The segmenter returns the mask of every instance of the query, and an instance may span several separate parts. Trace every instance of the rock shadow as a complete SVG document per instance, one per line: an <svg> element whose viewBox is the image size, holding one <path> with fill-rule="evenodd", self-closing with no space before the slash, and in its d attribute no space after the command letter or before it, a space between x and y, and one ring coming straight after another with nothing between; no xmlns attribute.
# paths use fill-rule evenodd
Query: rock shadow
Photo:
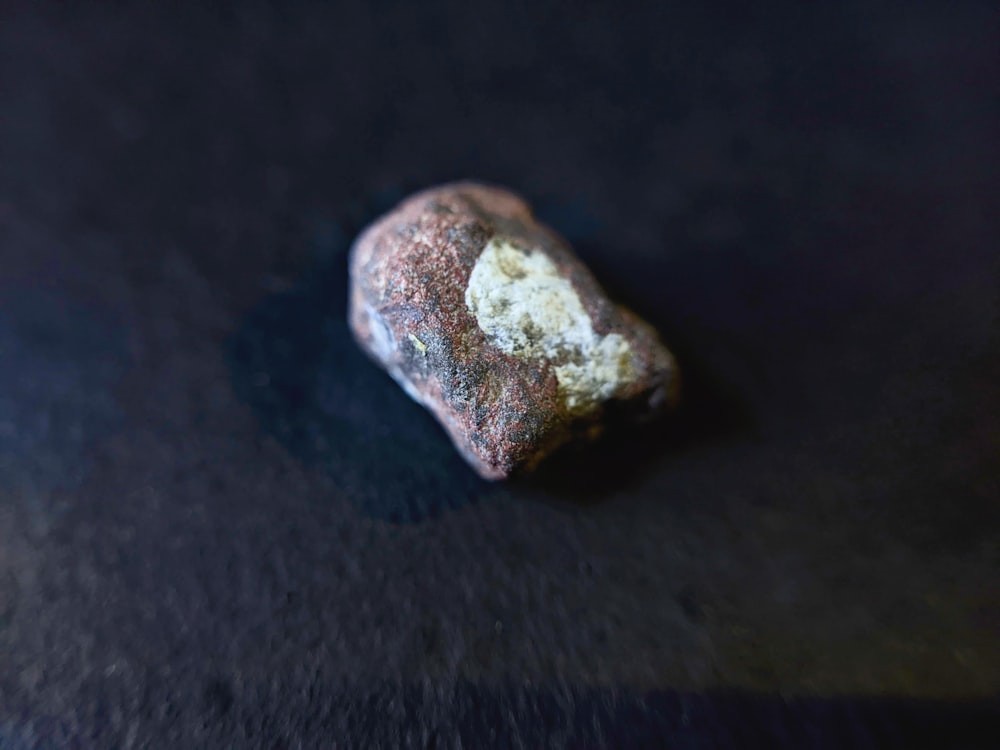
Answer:
<svg viewBox="0 0 1000 750"><path fill-rule="evenodd" d="M319 222L314 233L316 263L290 289L267 296L248 314L229 343L227 354L235 393L253 408L264 432L271 435L302 462L327 474L363 515L392 523L416 523L490 495L492 486L478 478L462 461L439 425L357 347L346 320L348 283L347 256L351 242L363 226L403 198L401 191L389 191L336 222Z"/></svg>

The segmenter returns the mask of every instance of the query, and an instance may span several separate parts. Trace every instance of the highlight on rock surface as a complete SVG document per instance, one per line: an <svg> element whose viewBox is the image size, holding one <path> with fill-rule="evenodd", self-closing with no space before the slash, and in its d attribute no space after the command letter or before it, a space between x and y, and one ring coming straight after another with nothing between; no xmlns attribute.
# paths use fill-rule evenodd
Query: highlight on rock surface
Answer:
<svg viewBox="0 0 1000 750"><path fill-rule="evenodd" d="M675 361L651 326L626 309L613 304L563 239L535 220L527 203L507 190L475 183L455 183L417 193L369 226L355 241L350 258L350 325L358 342L411 396L437 417L466 461L485 479L498 479L533 469L546 455L569 442L597 437L611 412L642 420L656 415L677 398L679 379Z"/></svg>

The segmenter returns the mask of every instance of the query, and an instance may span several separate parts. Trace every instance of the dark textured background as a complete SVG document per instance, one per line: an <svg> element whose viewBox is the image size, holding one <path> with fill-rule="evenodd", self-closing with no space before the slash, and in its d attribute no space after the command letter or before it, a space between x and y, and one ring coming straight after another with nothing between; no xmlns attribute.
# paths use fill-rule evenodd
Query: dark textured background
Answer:
<svg viewBox="0 0 1000 750"><path fill-rule="evenodd" d="M0 16L0 747L375 747L882 746L995 747L1000 719L1000 218L1000 17L994 3L851 3L824 10L795 3L751 11L719 4L500 4L356 2L331 7L254 5L171 11L151 6L4 4ZM687 403L675 420L560 460L532 484L488 485L464 468L433 421L355 349L344 326L346 248L361 225L410 190L468 176L519 189L572 241L612 293L659 325L687 375Z"/></svg>

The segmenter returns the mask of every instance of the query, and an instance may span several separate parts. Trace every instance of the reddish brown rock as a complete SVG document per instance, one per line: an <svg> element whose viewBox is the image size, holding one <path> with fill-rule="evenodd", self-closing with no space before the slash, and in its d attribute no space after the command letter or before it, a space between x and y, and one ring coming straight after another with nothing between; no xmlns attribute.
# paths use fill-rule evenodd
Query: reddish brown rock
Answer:
<svg viewBox="0 0 1000 750"><path fill-rule="evenodd" d="M512 192L473 183L457 183L418 193L364 230L351 251L350 324L359 343L417 401L434 413L466 460L485 478L496 479L534 467L544 456L573 439L595 437L609 411L638 418L653 416L676 397L678 381L676 364L651 327L629 311L610 302L595 280L562 239L534 219L527 204Z"/></svg>

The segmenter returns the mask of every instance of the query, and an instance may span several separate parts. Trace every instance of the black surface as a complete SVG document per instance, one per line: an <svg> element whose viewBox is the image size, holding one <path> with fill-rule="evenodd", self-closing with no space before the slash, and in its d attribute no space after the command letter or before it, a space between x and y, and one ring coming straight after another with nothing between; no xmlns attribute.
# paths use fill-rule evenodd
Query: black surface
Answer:
<svg viewBox="0 0 1000 750"><path fill-rule="evenodd" d="M217 6L196 9L4 5L0 15L0 747L599 747L995 747L1000 724L1000 389L998 171L1000 17L992 4L845 3L836 8L631 5L362 3ZM434 422L354 348L344 323L346 248L361 225L411 190L467 176L518 189L572 242L613 294L655 323L681 360L687 400L675 419L560 458L532 483L484 484L461 463Z"/></svg>

